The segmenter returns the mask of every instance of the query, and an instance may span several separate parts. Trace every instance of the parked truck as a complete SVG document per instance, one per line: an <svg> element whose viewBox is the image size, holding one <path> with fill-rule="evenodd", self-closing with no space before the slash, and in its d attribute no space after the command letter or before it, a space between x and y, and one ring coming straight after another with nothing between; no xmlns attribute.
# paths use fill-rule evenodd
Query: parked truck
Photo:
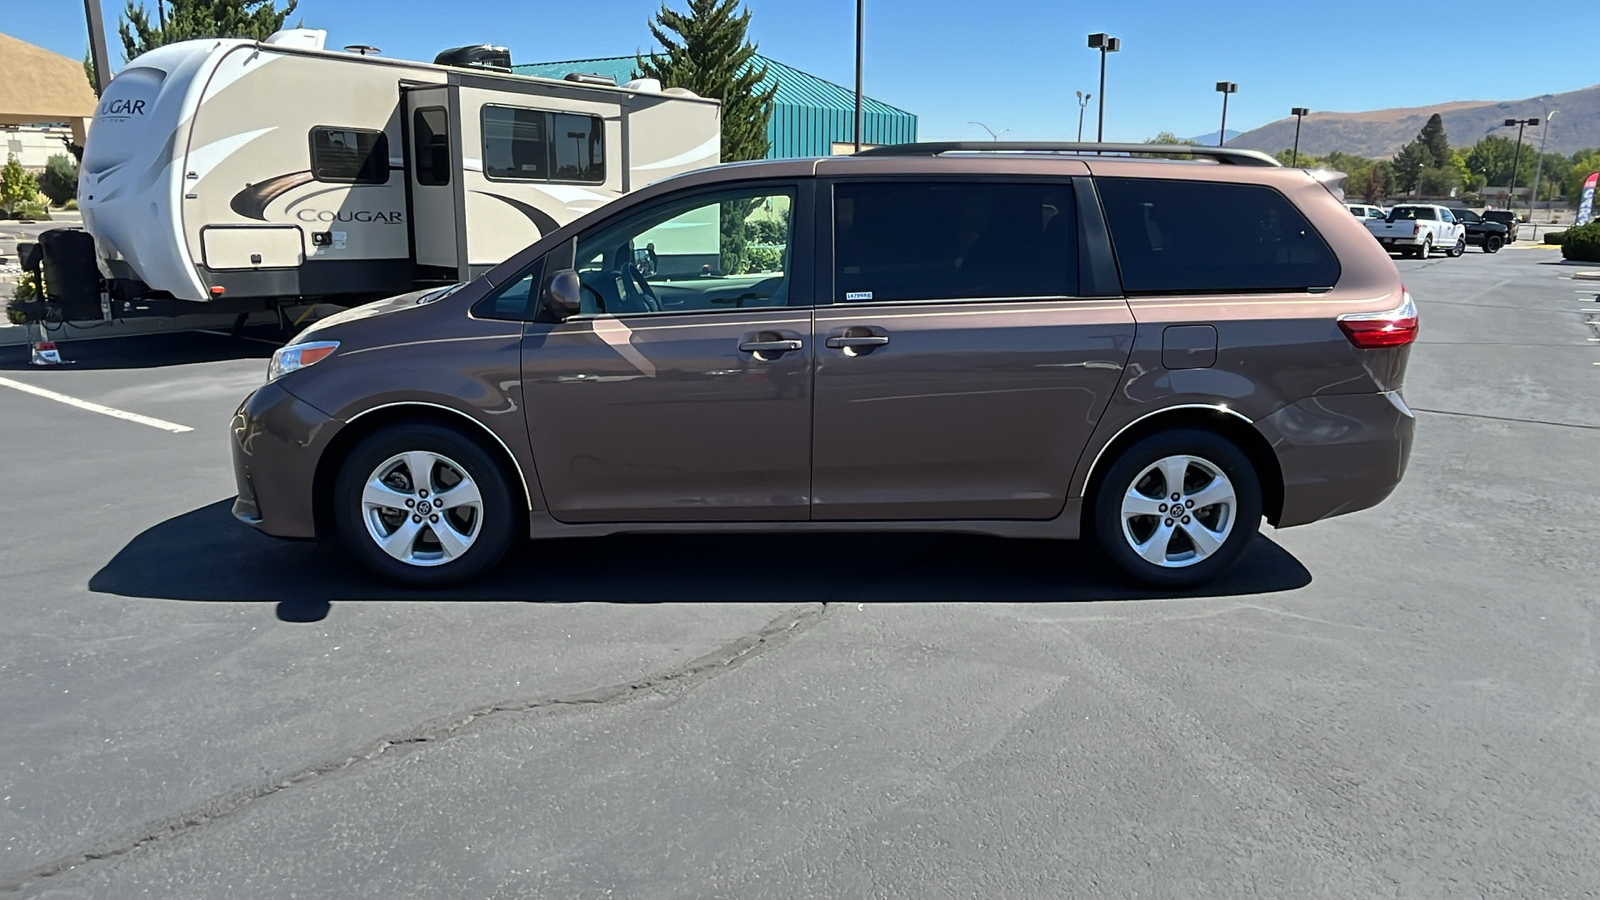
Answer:
<svg viewBox="0 0 1600 900"><path fill-rule="evenodd" d="M1397 205L1382 219L1369 219L1364 224L1385 249L1408 257L1425 258L1437 250L1443 250L1449 257L1459 257L1466 249L1466 230L1464 225L1458 222L1449 208L1430 204Z"/></svg>

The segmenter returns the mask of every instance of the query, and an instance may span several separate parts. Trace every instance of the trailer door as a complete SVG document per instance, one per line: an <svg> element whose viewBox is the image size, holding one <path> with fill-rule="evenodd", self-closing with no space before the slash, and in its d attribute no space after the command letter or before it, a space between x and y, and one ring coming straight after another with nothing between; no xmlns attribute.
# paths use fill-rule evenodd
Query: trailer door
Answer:
<svg viewBox="0 0 1600 900"><path fill-rule="evenodd" d="M449 86L430 86L405 90L408 138L406 150L411 212L410 221L419 280L467 280L466 263L461 251L460 229L461 217L460 128Z"/></svg>

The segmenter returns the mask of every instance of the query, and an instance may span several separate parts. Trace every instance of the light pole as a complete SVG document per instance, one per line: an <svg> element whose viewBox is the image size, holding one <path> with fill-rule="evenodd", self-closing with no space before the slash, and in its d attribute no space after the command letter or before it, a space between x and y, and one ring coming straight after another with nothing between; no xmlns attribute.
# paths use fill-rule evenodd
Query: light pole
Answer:
<svg viewBox="0 0 1600 900"><path fill-rule="evenodd" d="M1537 241L1537 224L1533 222L1533 204L1536 199L1542 177L1542 164L1550 123L1559 110L1549 110L1546 106L1546 112L1541 137L1539 155L1536 165L1536 173L1528 209L1529 220L1533 225L1533 238Z"/></svg>
<svg viewBox="0 0 1600 900"><path fill-rule="evenodd" d="M1104 101L1106 77L1106 57L1108 53L1120 51L1120 38L1114 37L1104 33L1095 33L1088 35L1088 47L1092 49L1098 49L1101 55L1099 88L1100 100L1097 109L1098 117L1096 142L1103 142L1104 110Z"/></svg>
<svg viewBox="0 0 1600 900"><path fill-rule="evenodd" d="M1532 118L1520 119L1508 118L1504 120L1503 127L1518 126L1518 134L1510 185L1508 192L1507 208L1514 211L1514 198L1523 132L1525 126L1538 125L1541 120L1537 116Z"/></svg>
<svg viewBox="0 0 1600 900"><path fill-rule="evenodd" d="M1080 108L1080 112L1077 136L1077 141L1081 143L1082 139L1083 126L1086 107L1092 98L1093 94L1086 94L1081 91L1076 91L1077 98Z"/></svg>
<svg viewBox="0 0 1600 900"><path fill-rule="evenodd" d="M1217 146L1221 147L1225 142L1226 123L1228 99L1229 95L1238 91L1238 83L1228 82L1217 82L1215 90L1223 94L1221 126L1219 130L1219 140Z"/></svg>
<svg viewBox="0 0 1600 900"><path fill-rule="evenodd" d="M1310 110L1307 108L1296 107L1291 109L1291 114L1295 116L1296 120L1296 126L1294 142L1293 155L1291 167L1298 167L1298 146L1300 141L1301 125L1303 117L1309 114Z"/></svg>
<svg viewBox="0 0 1600 900"><path fill-rule="evenodd" d="M855 92L854 151L859 153L862 148L863 86L864 51L864 0L857 0L856 9L856 69Z"/></svg>
<svg viewBox="0 0 1600 900"><path fill-rule="evenodd" d="M998 134L984 123L970 120L968 124L975 124L982 128L989 133L992 141L998 141ZM1002 129L1002 132L1010 130L1008 129Z"/></svg>

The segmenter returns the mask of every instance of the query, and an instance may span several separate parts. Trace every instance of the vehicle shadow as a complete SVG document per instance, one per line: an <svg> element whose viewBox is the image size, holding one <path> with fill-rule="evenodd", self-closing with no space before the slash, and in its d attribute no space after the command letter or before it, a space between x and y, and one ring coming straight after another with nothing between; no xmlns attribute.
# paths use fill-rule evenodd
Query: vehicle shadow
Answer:
<svg viewBox="0 0 1600 900"><path fill-rule="evenodd" d="M275 327L246 329L243 337L234 337L222 332L196 331L140 335L109 336L102 338L65 340L57 344L64 362L60 370L109 370L158 368L167 366L246 359L269 359L276 347L266 341L281 340ZM28 344L0 346L0 371L51 371L31 365Z"/></svg>
<svg viewBox="0 0 1600 900"><path fill-rule="evenodd" d="M425 600L552 603L919 602L1082 602L1273 593L1305 587L1312 576L1293 556L1265 536L1258 538L1231 572L1196 592L1159 592L1129 586L1099 558L1091 543L929 533L641 534L521 542L495 571L466 586L426 591L408 590L376 580L336 546L275 540L234 521L226 499L167 520L136 536L89 580L91 591L134 597L190 601L276 603L280 620L318 621L338 602Z"/></svg>

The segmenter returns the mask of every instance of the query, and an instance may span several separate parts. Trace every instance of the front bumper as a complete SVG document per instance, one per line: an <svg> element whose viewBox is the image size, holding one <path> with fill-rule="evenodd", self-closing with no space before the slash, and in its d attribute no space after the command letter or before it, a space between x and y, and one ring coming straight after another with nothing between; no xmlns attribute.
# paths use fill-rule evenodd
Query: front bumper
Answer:
<svg viewBox="0 0 1600 900"><path fill-rule="evenodd" d="M231 447L238 495L232 508L235 517L267 534L287 538L317 538L314 496L317 463L336 430L343 424L270 382L246 398L234 415L231 425Z"/></svg>
<svg viewBox="0 0 1600 900"><path fill-rule="evenodd" d="M1255 424L1275 450L1283 478L1283 509L1277 526L1286 528L1372 507L1384 500L1398 485L1405 472L1414 437L1415 418L1398 391L1380 393L1319 396L1283 408Z"/></svg>

